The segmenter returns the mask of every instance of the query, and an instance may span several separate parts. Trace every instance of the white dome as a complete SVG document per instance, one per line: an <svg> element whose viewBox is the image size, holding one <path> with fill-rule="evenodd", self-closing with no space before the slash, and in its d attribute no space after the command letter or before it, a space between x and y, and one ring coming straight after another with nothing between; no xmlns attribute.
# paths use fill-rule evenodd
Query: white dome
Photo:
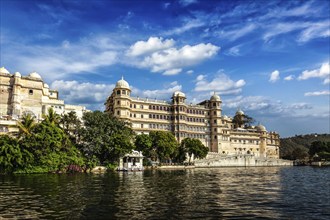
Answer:
<svg viewBox="0 0 330 220"><path fill-rule="evenodd" d="M16 77L21 77L21 74L19 72L15 72L14 75Z"/></svg>
<svg viewBox="0 0 330 220"><path fill-rule="evenodd" d="M236 113L236 115L244 115L244 113L240 108Z"/></svg>
<svg viewBox="0 0 330 220"><path fill-rule="evenodd" d="M185 97L185 94L183 92L179 91L175 91L173 94L173 96L176 96Z"/></svg>
<svg viewBox="0 0 330 220"><path fill-rule="evenodd" d="M223 115L223 117L222 115L223 119L229 119L227 115Z"/></svg>
<svg viewBox="0 0 330 220"><path fill-rule="evenodd" d="M8 70L4 67L1 67L0 69L0 73L9 74L10 74Z"/></svg>
<svg viewBox="0 0 330 220"><path fill-rule="evenodd" d="M221 101L220 96L218 95L214 92L215 93L211 96L210 100L213 101Z"/></svg>
<svg viewBox="0 0 330 220"><path fill-rule="evenodd" d="M266 131L266 130L265 126L264 126L260 124L257 126L256 127L258 131L265 131Z"/></svg>
<svg viewBox="0 0 330 220"><path fill-rule="evenodd" d="M116 88L125 88L129 89L129 85L128 82L123 79L123 76L122 79L117 82L116 84Z"/></svg>
<svg viewBox="0 0 330 220"><path fill-rule="evenodd" d="M36 72L33 72L28 75L28 76L32 78L41 79L42 79L40 75Z"/></svg>
<svg viewBox="0 0 330 220"><path fill-rule="evenodd" d="M44 88L48 88L49 90L49 85L45 83L44 84Z"/></svg>

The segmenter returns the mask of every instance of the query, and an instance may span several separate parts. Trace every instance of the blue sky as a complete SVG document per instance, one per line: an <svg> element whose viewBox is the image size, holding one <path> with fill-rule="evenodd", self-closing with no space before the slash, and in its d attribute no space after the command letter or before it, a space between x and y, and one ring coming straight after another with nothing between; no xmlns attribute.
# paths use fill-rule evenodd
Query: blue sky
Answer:
<svg viewBox="0 0 330 220"><path fill-rule="evenodd" d="M111 92L116 82L123 76L129 83L135 96L169 100L173 91L180 90L186 93L188 103L195 103L209 98L214 91L221 96L223 103L223 114L233 116L239 107L247 114L266 126L268 130L279 132L284 137L298 134L317 133L330 133L329 116L330 95L329 91L330 11L329 1L324 0L306 1L269 1L263 0L247 1L212 1L202 0L154 1L50 0L0 0L0 41L0 66L4 66L12 73L17 71L24 75L37 71L49 85L60 92L60 98L71 104L82 104L93 110L103 110L103 103Z"/></svg>

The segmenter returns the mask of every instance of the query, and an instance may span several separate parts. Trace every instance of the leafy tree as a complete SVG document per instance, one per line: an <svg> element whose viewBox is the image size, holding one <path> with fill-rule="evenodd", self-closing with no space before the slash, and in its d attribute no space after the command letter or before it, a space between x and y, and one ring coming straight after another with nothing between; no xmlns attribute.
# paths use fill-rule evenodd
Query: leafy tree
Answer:
<svg viewBox="0 0 330 220"><path fill-rule="evenodd" d="M83 158L78 150L71 142L68 137L62 129L56 125L54 121L49 120L45 120L38 124L37 124L33 130L33 134L24 138L20 140L20 145L34 155L34 167L42 167L44 171L56 171L64 169L67 166L71 164L83 165Z"/></svg>
<svg viewBox="0 0 330 220"><path fill-rule="evenodd" d="M0 135L0 173L9 173L13 172L17 169L25 167L33 161L33 155L28 151L24 149L21 149L18 140L7 135Z"/></svg>
<svg viewBox="0 0 330 220"><path fill-rule="evenodd" d="M134 136L134 132L129 126L129 124L114 117L106 113L98 111L84 113L83 117L84 125L80 130L79 134L80 136L80 148L86 156L87 158L92 159L93 155L97 157L101 164L109 162L117 162L120 156L131 151L133 147L132 142Z"/></svg>
<svg viewBox="0 0 330 220"><path fill-rule="evenodd" d="M310 148L309 150L309 154L312 156L321 152L326 152L330 153L330 148L328 147L326 142L316 141L312 143Z"/></svg>
<svg viewBox="0 0 330 220"><path fill-rule="evenodd" d="M48 113L45 115L43 115L44 120L49 123L52 124L59 125L61 117L60 119L60 115L59 115L55 112L53 108L48 108Z"/></svg>
<svg viewBox="0 0 330 220"><path fill-rule="evenodd" d="M17 123L19 130L19 137L23 137L31 135L31 133L36 124L35 119L35 117L30 114L26 114L22 117L21 121L17 121Z"/></svg>
<svg viewBox="0 0 330 220"><path fill-rule="evenodd" d="M176 154L177 154L178 144L174 136L171 132L161 131L151 131L149 135L152 141L152 145L151 152L155 152L157 154L157 158L161 161L168 160L175 158Z"/></svg>
<svg viewBox="0 0 330 220"><path fill-rule="evenodd" d="M204 146L200 140L198 139L185 138L181 143L181 148L186 150L185 151L188 153L189 157L189 163L190 163L192 155L194 155L194 157L200 159L205 158L208 152L208 148Z"/></svg>
<svg viewBox="0 0 330 220"><path fill-rule="evenodd" d="M236 114L234 117L232 122L234 123L235 128L242 127L244 124L244 127L249 127L256 121L253 118L247 115L243 114L244 115Z"/></svg>
<svg viewBox="0 0 330 220"><path fill-rule="evenodd" d="M66 134L70 136L71 140L75 143L80 141L78 139L79 135L79 130L81 127L81 122L74 111L72 111L67 114L62 115L62 116L60 119L60 125L66 133Z"/></svg>
<svg viewBox="0 0 330 220"><path fill-rule="evenodd" d="M146 158L150 158L155 157L157 156L155 152L156 151L152 151L152 141L149 135L145 134L140 134L135 137L135 146L136 150L141 151Z"/></svg>

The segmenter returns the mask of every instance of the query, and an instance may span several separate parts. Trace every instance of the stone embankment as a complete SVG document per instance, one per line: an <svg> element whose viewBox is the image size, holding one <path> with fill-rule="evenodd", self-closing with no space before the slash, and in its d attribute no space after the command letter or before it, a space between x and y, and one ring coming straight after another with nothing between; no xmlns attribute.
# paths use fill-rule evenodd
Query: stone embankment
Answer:
<svg viewBox="0 0 330 220"><path fill-rule="evenodd" d="M231 166L234 167L238 167L269 166L293 166L293 161L279 159L269 158L261 158L246 154L247 155L226 155L214 153L209 153L205 159L197 160L194 161L195 167L227 167Z"/></svg>

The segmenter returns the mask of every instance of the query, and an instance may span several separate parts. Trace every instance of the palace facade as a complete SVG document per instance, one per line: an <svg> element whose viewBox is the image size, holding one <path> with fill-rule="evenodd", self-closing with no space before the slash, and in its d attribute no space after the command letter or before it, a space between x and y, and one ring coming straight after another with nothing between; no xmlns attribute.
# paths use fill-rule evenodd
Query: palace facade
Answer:
<svg viewBox="0 0 330 220"><path fill-rule="evenodd" d="M18 71L13 74L3 67L0 70L0 133L13 131L10 129L17 129L15 120L19 119L25 114L30 114L36 117L37 120L42 120L42 115L47 113L48 108L52 107L56 113L61 114L67 113L73 111L75 112L80 119L86 110L86 108L82 106L64 104L64 101L59 99L59 94L57 90L50 89L48 85L44 82L39 74L35 72L33 72L26 76L22 76Z"/></svg>
<svg viewBox="0 0 330 220"><path fill-rule="evenodd" d="M105 111L123 120L130 122L134 131L138 134L144 133L147 134L151 131L161 130L166 131L171 131L179 142L187 137L199 139L212 152L227 155L243 155L248 154L263 158L279 158L279 134L275 132L268 132L263 125L253 126L249 128L240 127L236 127L232 118L222 114L222 102L220 96L216 94L212 95L209 100L205 100L197 104L187 104L185 94L179 91L173 93L170 102L161 100L133 97L131 95L131 90L128 83L123 78L117 82L112 94L107 99L105 105ZM244 111L238 110L235 115L243 117Z"/></svg>

